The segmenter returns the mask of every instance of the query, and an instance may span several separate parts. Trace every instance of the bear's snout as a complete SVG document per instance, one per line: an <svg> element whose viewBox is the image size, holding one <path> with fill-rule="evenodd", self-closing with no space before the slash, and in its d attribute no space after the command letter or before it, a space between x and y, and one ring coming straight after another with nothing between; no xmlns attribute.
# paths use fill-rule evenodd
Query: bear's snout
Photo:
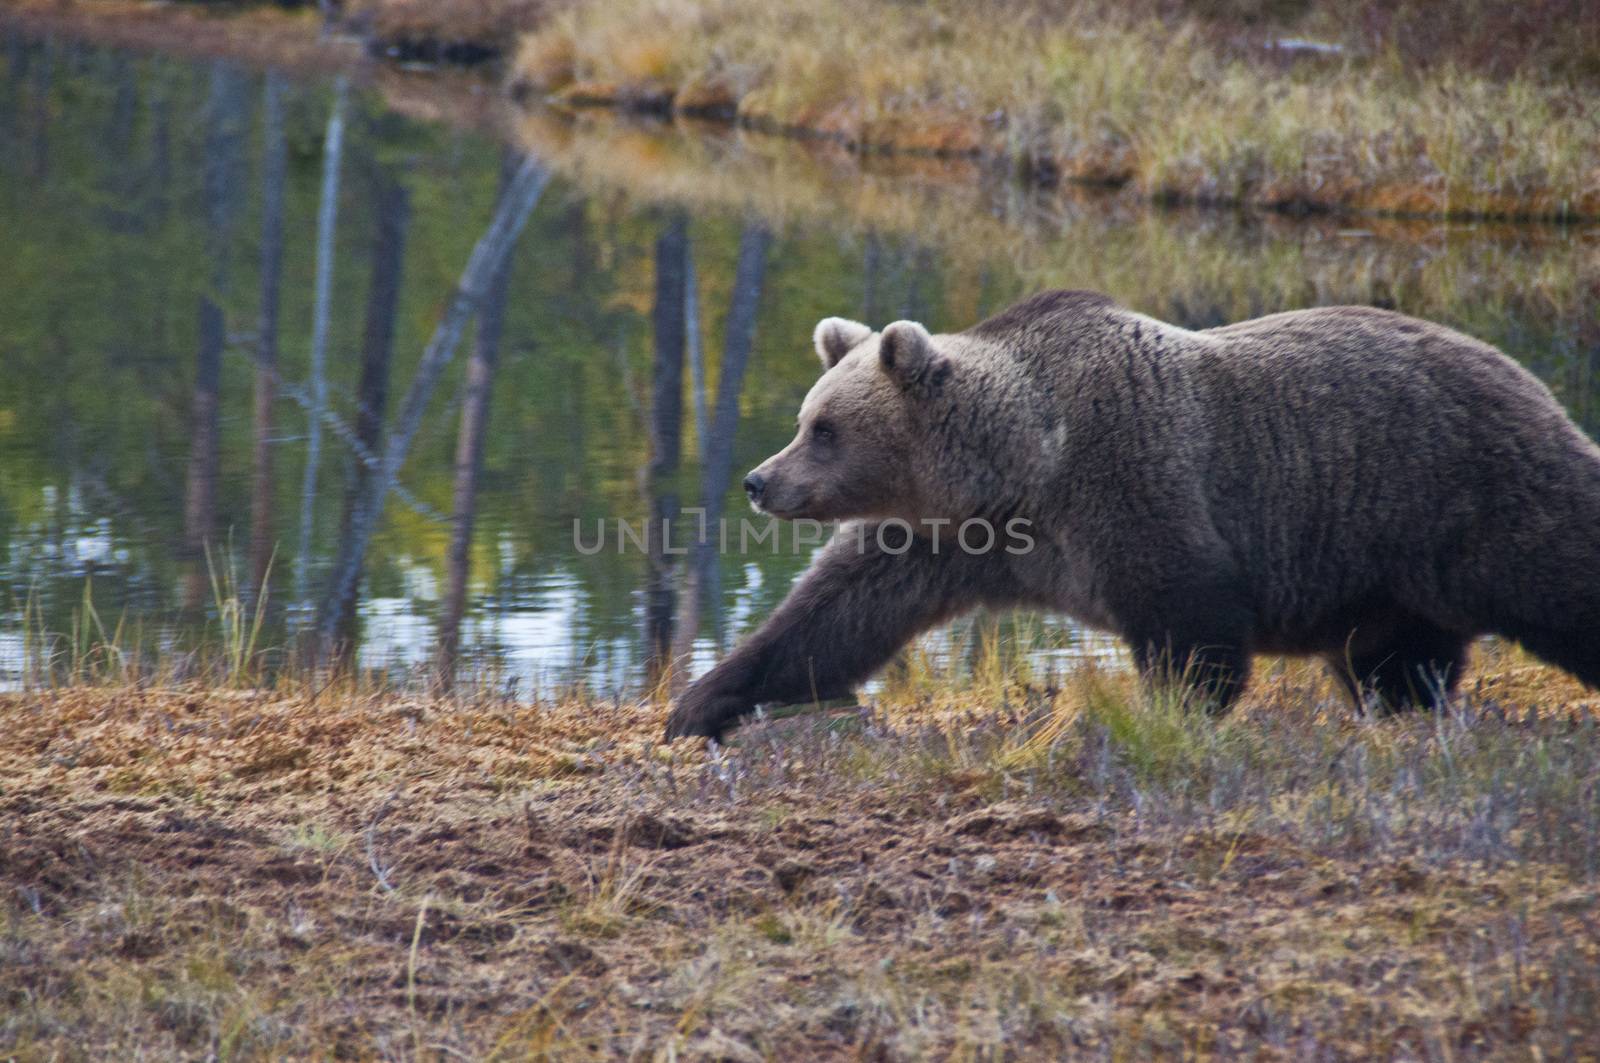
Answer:
<svg viewBox="0 0 1600 1063"><path fill-rule="evenodd" d="M767 485L766 479L757 471L753 471L744 479L743 484L747 496L752 504L757 506L761 504Z"/></svg>

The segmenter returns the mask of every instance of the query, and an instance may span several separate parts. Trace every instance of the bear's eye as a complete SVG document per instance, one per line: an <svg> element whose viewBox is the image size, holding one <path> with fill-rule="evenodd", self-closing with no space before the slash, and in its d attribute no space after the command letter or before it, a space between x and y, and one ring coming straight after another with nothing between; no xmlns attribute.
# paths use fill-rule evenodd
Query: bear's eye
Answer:
<svg viewBox="0 0 1600 1063"><path fill-rule="evenodd" d="M835 438L835 430L827 423L819 422L812 427L812 435L813 439L820 443L827 444L832 443Z"/></svg>

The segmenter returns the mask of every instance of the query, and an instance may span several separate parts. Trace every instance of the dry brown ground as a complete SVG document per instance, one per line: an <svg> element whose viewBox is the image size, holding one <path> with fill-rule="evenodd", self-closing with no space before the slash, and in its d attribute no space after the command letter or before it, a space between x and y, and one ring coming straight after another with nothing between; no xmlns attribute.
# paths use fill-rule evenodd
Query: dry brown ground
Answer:
<svg viewBox="0 0 1600 1063"><path fill-rule="evenodd" d="M892 699L872 709L757 723L722 751L654 746L660 709L583 699L532 707L491 699L436 702L396 694L85 689L10 695L0 705L0 1053L25 1059L242 1056L460 1058L927 1058L1246 1056L1257 1058L1594 1058L1600 1047L1600 852L1600 736L1579 691L1550 672L1501 656L1473 681L1466 709L1448 719L1356 722L1303 670L1269 671L1244 711L1218 725L1134 698L1123 679L1087 674L1052 692L1016 686Z"/></svg>

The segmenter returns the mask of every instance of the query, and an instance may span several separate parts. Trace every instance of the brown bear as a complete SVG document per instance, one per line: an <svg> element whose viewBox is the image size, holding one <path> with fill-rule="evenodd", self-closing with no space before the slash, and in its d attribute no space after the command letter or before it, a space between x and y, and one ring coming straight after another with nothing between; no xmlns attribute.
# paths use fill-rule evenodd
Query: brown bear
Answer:
<svg viewBox="0 0 1600 1063"><path fill-rule="evenodd" d="M1490 632L1516 641L1590 685L1600 685L1600 452L1535 377L1493 347L1439 325L1364 306L1294 311L1193 332L1126 309L1096 293L1055 291L1038 294L959 334L931 335L916 322L895 322L881 332L838 318L821 321L813 338L825 371L802 404L797 438L751 473L745 486L756 507L780 518L849 519L769 619L679 699L666 735L718 735L760 703L792 703L846 695L918 633L977 605L1055 610L1123 637L1141 669L1193 683L1211 708L1226 709L1246 680L1253 653L1324 656L1359 703L1387 710L1442 703L1459 679L1472 638ZM959 545L952 533L972 521L997 531L992 540L975 530Z"/></svg>

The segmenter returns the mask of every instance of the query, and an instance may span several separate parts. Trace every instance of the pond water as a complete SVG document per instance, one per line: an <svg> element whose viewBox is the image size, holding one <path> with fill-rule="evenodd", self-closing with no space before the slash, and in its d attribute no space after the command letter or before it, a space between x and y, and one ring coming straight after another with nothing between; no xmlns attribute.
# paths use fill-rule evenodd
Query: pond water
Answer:
<svg viewBox="0 0 1600 1063"><path fill-rule="evenodd" d="M402 672L433 662L454 585L463 587L462 657L525 689L581 679L607 692L638 688L653 650L685 654L699 670L775 605L811 552L788 535L750 547L653 555L614 529L692 507L740 525L742 473L787 442L797 406L817 373L808 338L817 319L837 313L881 325L900 316L955 330L1039 287L1094 287L1154 316L1196 327L1314 303L1378 303L1451 324L1499 345L1544 377L1591 432L1600 424L1600 232L1590 228L1378 224L1144 209L1115 198L1026 194L1007 182L922 163L874 164L724 130L644 128L596 115L575 120L496 106L492 92L387 74L363 86L11 33L0 41L0 574L0 674L16 683L41 634L116 628L128 645L183 650L215 632L232 585L248 600L266 568L268 644L320 615L353 639L363 665ZM416 372L478 242L505 203L508 169L529 156L552 173L478 315L430 391ZM352 599L329 592L376 468L409 403L421 413L360 565ZM1061 621L1025 624L1027 648L1045 662L1108 650ZM477 518L452 563L452 514L469 505ZM934 637L935 653L976 643L959 632ZM603 521L607 547L588 550Z"/></svg>

